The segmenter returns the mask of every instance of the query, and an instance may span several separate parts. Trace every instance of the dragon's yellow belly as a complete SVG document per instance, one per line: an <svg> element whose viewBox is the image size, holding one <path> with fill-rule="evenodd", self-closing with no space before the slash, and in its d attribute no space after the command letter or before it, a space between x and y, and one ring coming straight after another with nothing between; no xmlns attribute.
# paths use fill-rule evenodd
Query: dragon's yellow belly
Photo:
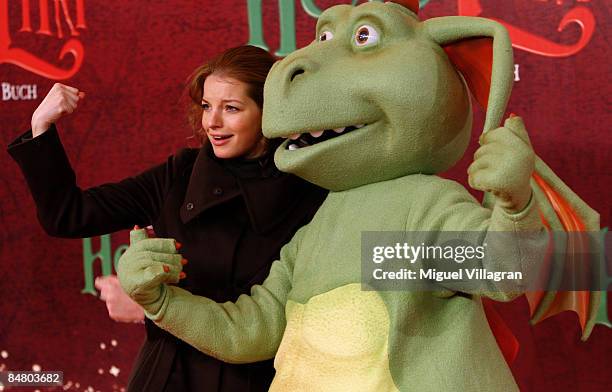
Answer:
<svg viewBox="0 0 612 392"><path fill-rule="evenodd" d="M377 292L371 291L361 291L361 285L356 283L343 286L313 297L305 304L289 301L286 308L287 324L284 336L275 359L276 376L269 391L397 391L391 376L388 357L389 315L384 303Z"/></svg>

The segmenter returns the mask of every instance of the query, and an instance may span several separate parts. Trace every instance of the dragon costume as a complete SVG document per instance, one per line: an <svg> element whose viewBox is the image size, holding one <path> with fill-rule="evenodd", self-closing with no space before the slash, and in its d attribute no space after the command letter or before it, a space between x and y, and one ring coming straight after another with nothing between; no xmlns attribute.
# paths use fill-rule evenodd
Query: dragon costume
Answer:
<svg viewBox="0 0 612 392"><path fill-rule="evenodd" d="M327 9L318 19L316 40L274 65L265 84L263 127L265 136L288 138L276 151L275 161L280 170L295 174L331 191L312 221L284 247L263 285L253 286L250 296L243 295L234 303L218 303L171 285L178 282L182 260L172 239L147 239L143 229L131 232L131 246L119 262L119 277L126 292L144 308L147 316L161 327L208 354L234 364L275 358L276 375L270 390L281 391L513 390L518 389L484 314L482 294L496 300L509 300L520 294L492 281L488 292L472 292L447 281L434 291L362 291L361 256L362 231L479 231L485 240L493 232L542 232L545 226L568 230L598 230L598 216L574 194L535 156L520 117L511 117L500 127L511 89L513 74L512 47L504 27L491 20L469 17L443 17L419 21L417 1L404 4L371 2L357 6L341 5ZM484 207L458 183L435 176L453 165L465 154L472 126L470 91L486 110L484 132L468 174L470 186L489 193ZM538 252L519 240L515 247L495 250L483 260L483 266L499 270L524 270ZM568 308L566 295L531 293L532 310L540 318ZM585 338L590 331L598 297L581 293L569 294L577 298ZM570 221L582 227L568 227Z"/></svg>

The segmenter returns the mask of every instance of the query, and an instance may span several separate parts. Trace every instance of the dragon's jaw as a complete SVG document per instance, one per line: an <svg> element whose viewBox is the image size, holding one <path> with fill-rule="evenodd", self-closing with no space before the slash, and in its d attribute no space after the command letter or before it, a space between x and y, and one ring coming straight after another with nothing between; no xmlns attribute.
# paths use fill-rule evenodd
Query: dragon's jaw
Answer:
<svg viewBox="0 0 612 392"><path fill-rule="evenodd" d="M353 127L345 129L343 133L329 135L334 130L326 130L318 137L314 137L310 133L300 134L298 138L294 139L289 138L278 147L275 154L275 163L281 171L292 173L329 190L339 191L400 176L403 172L390 170L389 164L395 160L380 159L380 157L396 155L393 146L388 143L396 138L389 134L400 131L389 127L388 121L378 120L370 123L359 128ZM322 139L327 134L329 138ZM313 140L318 141L311 144Z"/></svg>

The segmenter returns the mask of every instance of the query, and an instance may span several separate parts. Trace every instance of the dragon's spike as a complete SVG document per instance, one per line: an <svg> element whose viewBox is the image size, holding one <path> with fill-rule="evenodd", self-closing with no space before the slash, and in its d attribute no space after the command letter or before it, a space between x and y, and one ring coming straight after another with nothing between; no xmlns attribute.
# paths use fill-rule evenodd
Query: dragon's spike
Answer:
<svg viewBox="0 0 612 392"><path fill-rule="evenodd" d="M416 14L418 14L419 8L419 0L393 0L392 3L395 3L403 6L407 8Z"/></svg>

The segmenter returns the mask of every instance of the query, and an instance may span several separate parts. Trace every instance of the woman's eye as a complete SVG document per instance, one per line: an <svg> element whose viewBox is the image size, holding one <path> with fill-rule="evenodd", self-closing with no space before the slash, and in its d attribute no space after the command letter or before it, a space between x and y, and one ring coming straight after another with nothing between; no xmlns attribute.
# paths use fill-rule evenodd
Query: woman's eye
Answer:
<svg viewBox="0 0 612 392"><path fill-rule="evenodd" d="M363 25L357 29L354 39L355 39L355 43L359 46L367 46L375 44L378 42L378 32L371 26L367 25Z"/></svg>
<svg viewBox="0 0 612 392"><path fill-rule="evenodd" d="M206 103L201 103L201 106L204 110L208 110L209 109L209 105Z"/></svg>
<svg viewBox="0 0 612 392"><path fill-rule="evenodd" d="M333 38L333 34L329 31L323 31L319 36L319 41L325 41L330 40Z"/></svg>
<svg viewBox="0 0 612 392"><path fill-rule="evenodd" d="M226 110L231 111L236 111L239 109L235 107L230 105L227 105L226 108Z"/></svg>

